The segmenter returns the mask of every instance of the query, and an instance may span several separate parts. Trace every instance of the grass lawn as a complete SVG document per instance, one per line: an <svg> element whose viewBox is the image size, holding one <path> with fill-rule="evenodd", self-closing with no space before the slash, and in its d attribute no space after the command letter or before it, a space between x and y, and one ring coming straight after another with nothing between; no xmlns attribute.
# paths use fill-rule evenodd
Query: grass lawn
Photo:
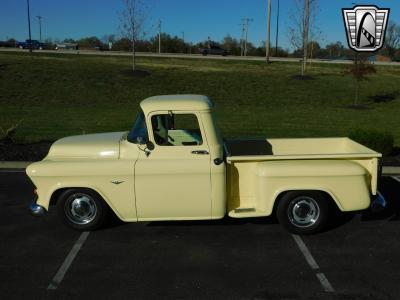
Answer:
<svg viewBox="0 0 400 300"><path fill-rule="evenodd" d="M152 72L150 77L134 78L129 74L131 59L127 57L110 57L77 55L10 53L0 53L0 127L6 128L22 120L15 139L20 142L30 142L42 140L52 140L68 135L97 132L129 130L133 123L139 102L147 97L159 94L191 93L208 95L215 102L218 121L224 135L228 137L258 136L279 137L313 137L346 136L352 129L372 129L389 132L395 136L395 145L400 145L400 66L378 66L376 74L370 76L370 80L361 83L361 103L369 104L368 109L358 110L348 108L352 103L354 95L354 82L351 76L344 74L345 65L313 64L309 72L315 79L302 81L292 78L301 71L299 63L273 63L212 60L156 58L138 58L138 67ZM385 103L374 103L369 97L393 93L399 98Z"/></svg>

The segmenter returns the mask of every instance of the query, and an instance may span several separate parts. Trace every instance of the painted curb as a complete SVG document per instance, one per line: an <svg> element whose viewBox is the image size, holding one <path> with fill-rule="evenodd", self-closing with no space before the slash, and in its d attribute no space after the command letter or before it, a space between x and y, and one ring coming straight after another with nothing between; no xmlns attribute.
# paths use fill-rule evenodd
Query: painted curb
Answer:
<svg viewBox="0 0 400 300"><path fill-rule="evenodd" d="M17 161L0 161L0 169L24 169L33 162Z"/></svg>
<svg viewBox="0 0 400 300"><path fill-rule="evenodd" d="M400 175L400 167L386 166L384 166L382 170L382 174L385 175Z"/></svg>

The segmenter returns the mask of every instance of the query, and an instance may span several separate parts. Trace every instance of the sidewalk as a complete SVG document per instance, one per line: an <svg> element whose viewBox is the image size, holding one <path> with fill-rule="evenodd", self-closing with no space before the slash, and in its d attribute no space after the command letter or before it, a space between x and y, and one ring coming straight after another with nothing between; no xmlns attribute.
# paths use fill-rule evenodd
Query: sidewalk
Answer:
<svg viewBox="0 0 400 300"><path fill-rule="evenodd" d="M0 161L0 170L3 169L25 169L28 165L32 163L33 162L15 161ZM392 175L400 175L400 167L398 166L384 166L382 172L383 175L391 176Z"/></svg>

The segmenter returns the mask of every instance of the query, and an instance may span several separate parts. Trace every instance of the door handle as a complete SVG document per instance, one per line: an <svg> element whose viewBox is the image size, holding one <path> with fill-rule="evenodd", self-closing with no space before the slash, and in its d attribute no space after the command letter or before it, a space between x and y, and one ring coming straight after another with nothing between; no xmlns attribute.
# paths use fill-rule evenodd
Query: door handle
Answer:
<svg viewBox="0 0 400 300"><path fill-rule="evenodd" d="M208 155L209 153L208 151L204 150L195 150L191 152L192 154L201 155Z"/></svg>

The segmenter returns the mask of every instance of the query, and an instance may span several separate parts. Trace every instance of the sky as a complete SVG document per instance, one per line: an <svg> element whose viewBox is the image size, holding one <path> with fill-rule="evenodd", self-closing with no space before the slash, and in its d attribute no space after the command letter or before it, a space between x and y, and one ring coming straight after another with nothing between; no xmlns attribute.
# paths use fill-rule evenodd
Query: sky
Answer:
<svg viewBox="0 0 400 300"><path fill-rule="evenodd" d="M158 21L162 20L162 31L182 38L184 32L185 40L194 43L206 40L209 36L212 40L219 41L228 34L240 40L242 19L247 17L253 19L250 23L248 39L258 47L266 38L266 28L267 0L163 0L143 0L146 7L146 20L144 31L148 37L156 35ZM123 9L123 0L30 0L32 39L39 39L39 25L37 16L42 16L42 39L50 38L62 40L66 38L78 39L83 37L92 36L102 37L111 34L120 35L120 16ZM347 44L342 17L341 8L350 8L357 4L373 4L383 8L391 8L389 19L400 24L400 0L376 0L363 2L347 0L317 0L319 8L316 23L321 33L318 38L322 45L338 41ZM22 41L28 38L27 0L0 0L0 40L12 38ZM294 4L295 0L280 0L279 35L279 46L286 48L291 48L289 40L288 29L292 22L290 17L295 13ZM277 7L278 0L272 0L271 33L271 39L275 42Z"/></svg>

